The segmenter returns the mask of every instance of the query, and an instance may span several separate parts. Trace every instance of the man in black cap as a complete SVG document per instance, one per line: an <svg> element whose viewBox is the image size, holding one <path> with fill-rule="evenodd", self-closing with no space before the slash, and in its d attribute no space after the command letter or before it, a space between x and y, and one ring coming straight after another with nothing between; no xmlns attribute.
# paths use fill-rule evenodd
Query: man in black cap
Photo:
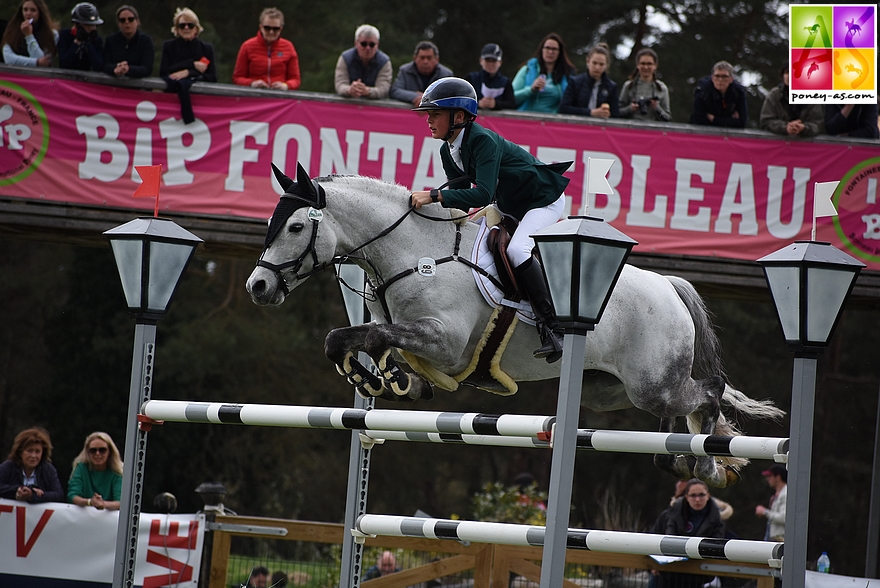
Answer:
<svg viewBox="0 0 880 588"><path fill-rule="evenodd" d="M516 109L516 104L510 79L499 73L503 52L499 45L490 42L482 48L480 60L481 70L470 73L466 77L467 81L474 87L477 95L479 108L495 110L506 109Z"/></svg>
<svg viewBox="0 0 880 588"><path fill-rule="evenodd" d="M776 491L771 498L769 508L760 505L756 506L755 515L767 518L767 528L764 539L768 541L784 541L787 488L787 471L785 467L777 463L762 472L767 484Z"/></svg>

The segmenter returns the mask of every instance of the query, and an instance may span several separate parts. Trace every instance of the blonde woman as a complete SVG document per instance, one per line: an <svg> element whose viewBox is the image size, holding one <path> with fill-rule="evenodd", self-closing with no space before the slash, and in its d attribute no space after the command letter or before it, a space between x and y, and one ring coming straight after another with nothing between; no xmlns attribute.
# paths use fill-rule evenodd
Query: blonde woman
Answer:
<svg viewBox="0 0 880 588"><path fill-rule="evenodd" d="M123 465L118 449L110 436L103 432L94 432L86 437L83 449L73 462L73 470L68 487L68 498L73 504L83 507L93 507L99 510L119 510L121 497Z"/></svg>
<svg viewBox="0 0 880 588"><path fill-rule="evenodd" d="M180 98L182 119L186 125L195 121L190 96L190 87L195 81L217 82L213 45L198 39L199 34L204 30L195 12L188 8L178 8L173 17L173 26L171 30L175 38L163 42L160 75L166 82L168 92L176 92Z"/></svg>

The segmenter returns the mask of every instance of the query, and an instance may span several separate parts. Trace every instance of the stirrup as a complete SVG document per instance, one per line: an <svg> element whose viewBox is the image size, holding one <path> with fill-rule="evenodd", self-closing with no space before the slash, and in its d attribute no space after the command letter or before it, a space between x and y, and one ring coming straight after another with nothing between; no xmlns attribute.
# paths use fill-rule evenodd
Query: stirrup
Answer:
<svg viewBox="0 0 880 588"><path fill-rule="evenodd" d="M563 345L562 336L543 325L541 327L541 334L542 346L533 352L535 359L544 359L549 363L554 363L562 358L562 347Z"/></svg>

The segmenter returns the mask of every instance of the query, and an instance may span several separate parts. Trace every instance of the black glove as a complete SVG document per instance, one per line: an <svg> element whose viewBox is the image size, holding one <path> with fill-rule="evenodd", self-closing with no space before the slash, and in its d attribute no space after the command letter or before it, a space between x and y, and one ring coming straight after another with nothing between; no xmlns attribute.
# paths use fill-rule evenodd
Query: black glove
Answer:
<svg viewBox="0 0 880 588"><path fill-rule="evenodd" d="M89 34L84 28L78 27L76 29L76 34L75 39L81 42L85 42L88 38Z"/></svg>
<svg viewBox="0 0 880 588"><path fill-rule="evenodd" d="M98 34L96 29L93 29L88 35L89 42L95 43L98 38Z"/></svg>

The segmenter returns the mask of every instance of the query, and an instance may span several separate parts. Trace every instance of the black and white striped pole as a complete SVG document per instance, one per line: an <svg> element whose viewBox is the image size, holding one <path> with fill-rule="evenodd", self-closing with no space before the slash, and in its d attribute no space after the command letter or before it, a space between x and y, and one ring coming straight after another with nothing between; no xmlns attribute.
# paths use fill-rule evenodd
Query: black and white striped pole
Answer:
<svg viewBox="0 0 880 588"><path fill-rule="evenodd" d="M563 584L575 457L577 446L577 432L587 335L599 321L635 241L600 219L589 217L570 217L532 235L540 255L548 288L560 327L565 331L555 427L552 436L551 476L548 496L547 519L540 584L544 588L561 588Z"/></svg>

